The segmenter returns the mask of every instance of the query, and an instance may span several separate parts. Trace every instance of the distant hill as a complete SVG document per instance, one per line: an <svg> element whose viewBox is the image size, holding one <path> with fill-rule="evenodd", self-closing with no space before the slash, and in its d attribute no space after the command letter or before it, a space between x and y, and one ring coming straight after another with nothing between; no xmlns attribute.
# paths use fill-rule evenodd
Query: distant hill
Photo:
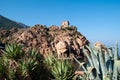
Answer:
<svg viewBox="0 0 120 80"><path fill-rule="evenodd" d="M1 15L0 16L0 29L5 29L18 28L27 28L28 26L22 23L16 22Z"/></svg>

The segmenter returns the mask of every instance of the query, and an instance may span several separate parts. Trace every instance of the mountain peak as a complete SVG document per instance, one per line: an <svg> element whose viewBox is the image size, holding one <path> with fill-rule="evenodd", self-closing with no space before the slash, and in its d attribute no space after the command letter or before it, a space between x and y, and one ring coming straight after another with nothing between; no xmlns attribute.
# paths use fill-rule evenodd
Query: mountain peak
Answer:
<svg viewBox="0 0 120 80"><path fill-rule="evenodd" d="M0 29L5 29L18 28L27 28L29 26L26 26L26 25L22 23L22 26L20 22L20 24L17 22L7 18L1 15L0 16Z"/></svg>

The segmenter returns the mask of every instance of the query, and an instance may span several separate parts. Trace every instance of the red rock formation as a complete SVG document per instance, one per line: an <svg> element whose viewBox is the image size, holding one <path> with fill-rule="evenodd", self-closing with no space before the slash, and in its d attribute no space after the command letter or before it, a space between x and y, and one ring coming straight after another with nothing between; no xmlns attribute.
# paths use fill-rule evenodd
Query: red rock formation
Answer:
<svg viewBox="0 0 120 80"><path fill-rule="evenodd" d="M81 49L84 45L88 45L89 43L87 39L80 33L78 32L76 27L72 26L70 26L67 28L60 28L56 26L52 26L48 28L42 25L36 25L32 27L27 29L18 29L18 31L14 33L13 33L6 38L8 42L15 42L20 43L24 45L24 50L26 51L30 49L34 49L38 51L43 55L50 54L48 53L53 53L58 56L65 55L67 54L68 57L72 54L77 57L81 57L82 59L81 54L82 54ZM9 36L9 40L8 38Z"/></svg>

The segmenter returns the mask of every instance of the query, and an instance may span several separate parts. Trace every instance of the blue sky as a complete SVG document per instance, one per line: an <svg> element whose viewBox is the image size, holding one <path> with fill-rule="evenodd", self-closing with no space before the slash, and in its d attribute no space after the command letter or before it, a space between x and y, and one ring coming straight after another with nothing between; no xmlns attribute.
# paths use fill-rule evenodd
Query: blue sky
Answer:
<svg viewBox="0 0 120 80"><path fill-rule="evenodd" d="M48 26L55 25L60 26L62 21L65 20L69 20L71 25L73 25L77 26L79 32L81 32L86 38L92 42L96 41L100 41L104 43L115 43L117 39L120 43L120 30L120 0L0 0L0 14L9 18L16 21L21 22L28 25L32 26L35 24L42 24Z"/></svg>

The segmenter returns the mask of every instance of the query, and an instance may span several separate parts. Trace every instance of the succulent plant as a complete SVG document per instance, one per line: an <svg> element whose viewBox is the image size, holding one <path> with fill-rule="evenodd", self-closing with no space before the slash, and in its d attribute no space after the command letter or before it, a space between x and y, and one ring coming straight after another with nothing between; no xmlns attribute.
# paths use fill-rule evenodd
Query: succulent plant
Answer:
<svg viewBox="0 0 120 80"><path fill-rule="evenodd" d="M74 57L75 60L82 66L79 67L82 67L84 71L86 76L85 80L90 80L88 79L93 80L119 80L120 78L120 67L119 69L120 64L120 60L118 60L118 43L117 43L114 49L114 54L113 52L113 48L109 48L105 51L101 49L101 47L98 48L100 49L93 48L95 47L87 46L86 46L89 51L90 51L90 55L88 55L88 53L84 50L87 50L83 48L84 53L86 56L88 60L88 63L85 64L88 66L81 65L83 63L81 63ZM90 68L93 68L94 70L92 73L92 69L90 72ZM94 73L96 74L93 74Z"/></svg>
<svg viewBox="0 0 120 80"><path fill-rule="evenodd" d="M68 60L60 59L60 60L56 58L52 55L51 54L47 56L45 60L45 62L49 67L51 71L51 74L54 76L55 80L72 80L72 79L74 75L75 70L74 69L73 67Z"/></svg>
<svg viewBox="0 0 120 80"><path fill-rule="evenodd" d="M22 49L22 45L15 43L13 44L7 44L7 46L6 46L4 51L3 49L4 57L5 55L8 59L12 59L17 61L19 59L23 57L24 53Z"/></svg>
<svg viewBox="0 0 120 80"><path fill-rule="evenodd" d="M43 63L43 59L41 55L39 55L41 54L35 51L36 50L31 50L25 53L23 52L22 47L20 44L17 44L13 43L15 44L10 44L6 45L5 50L3 50L3 54L0 57L0 80L44 80L42 79L49 80L49 76L47 75L48 73L46 72L48 72Z"/></svg>

